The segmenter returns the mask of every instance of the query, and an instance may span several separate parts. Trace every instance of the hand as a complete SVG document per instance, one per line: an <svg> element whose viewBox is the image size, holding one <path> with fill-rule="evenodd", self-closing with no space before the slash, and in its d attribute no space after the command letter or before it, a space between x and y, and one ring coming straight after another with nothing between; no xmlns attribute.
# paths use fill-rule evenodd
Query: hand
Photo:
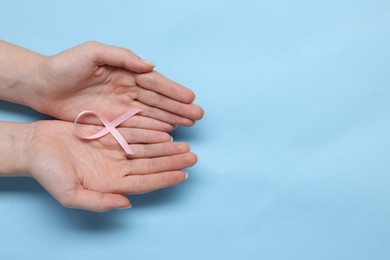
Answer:
<svg viewBox="0 0 390 260"><path fill-rule="evenodd" d="M36 92L36 96L30 99L38 101L31 105L39 111L63 120L73 121L79 112L86 109L107 114L108 111L111 116L115 117L131 108L139 108L143 111L131 121L133 125L124 126L167 131L173 130L176 125L190 126L203 116L203 110L192 103L195 97L192 91L166 78L159 73L153 70L153 66L142 60L129 50L101 44L96 42L88 42L81 45L46 59L41 65ZM85 123L99 123L95 121L85 121Z"/></svg>
<svg viewBox="0 0 390 260"><path fill-rule="evenodd" d="M181 170L195 164L197 160L196 155L190 152L187 144L170 142L170 137L167 133L151 130L145 130L121 127L117 128L130 145L135 154L131 159L127 159L125 153L113 137L109 134L99 139L91 141L85 141L75 136L74 123L52 120L32 123L32 129L29 141L25 142L24 156L27 160L26 167L31 175L64 206L68 207L85 209L95 211L106 211L112 209L130 207L130 202L122 194L132 194L143 193L175 185L185 180L186 174ZM83 131L87 130L95 133L100 130L101 126L79 125Z"/></svg>

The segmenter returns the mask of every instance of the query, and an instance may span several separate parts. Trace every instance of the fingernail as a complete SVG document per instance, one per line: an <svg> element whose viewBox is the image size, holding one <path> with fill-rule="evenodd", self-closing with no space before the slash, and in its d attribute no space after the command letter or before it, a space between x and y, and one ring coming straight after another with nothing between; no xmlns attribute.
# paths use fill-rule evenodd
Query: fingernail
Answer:
<svg viewBox="0 0 390 260"><path fill-rule="evenodd" d="M145 59L141 59L142 62L148 65L155 67L155 64L154 63L150 61Z"/></svg>
<svg viewBox="0 0 390 260"><path fill-rule="evenodd" d="M171 135L171 139L170 142L173 142L173 137Z"/></svg>
<svg viewBox="0 0 390 260"><path fill-rule="evenodd" d="M187 180L189 176L190 175L186 172L184 172L185 174L185 180Z"/></svg>
<svg viewBox="0 0 390 260"><path fill-rule="evenodd" d="M131 206L116 208L119 209L128 209L132 208L132 205L129 205Z"/></svg>

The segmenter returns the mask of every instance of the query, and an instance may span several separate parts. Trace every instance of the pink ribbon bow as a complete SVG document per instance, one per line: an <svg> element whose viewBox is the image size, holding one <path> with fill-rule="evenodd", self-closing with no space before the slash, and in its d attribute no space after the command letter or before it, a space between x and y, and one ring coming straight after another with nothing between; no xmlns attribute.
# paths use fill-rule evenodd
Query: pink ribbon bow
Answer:
<svg viewBox="0 0 390 260"><path fill-rule="evenodd" d="M77 116L75 120L75 124L76 132L80 138L88 140L92 140L100 138L110 133L111 133L126 153L128 155L134 154L127 142L124 138L119 132L116 128L118 126L142 110L134 108L121 115L115 119L111 122L104 116L100 113L88 110L82 112ZM102 130L95 134L90 136L82 136L77 128L77 123L79 119L87 114L91 114L99 118L99 119L103 124L105 126Z"/></svg>

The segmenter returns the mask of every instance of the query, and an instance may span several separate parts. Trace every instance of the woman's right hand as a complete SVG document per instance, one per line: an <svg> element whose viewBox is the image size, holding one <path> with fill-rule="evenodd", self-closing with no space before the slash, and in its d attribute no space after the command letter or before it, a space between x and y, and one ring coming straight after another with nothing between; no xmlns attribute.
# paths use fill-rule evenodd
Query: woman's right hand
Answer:
<svg viewBox="0 0 390 260"><path fill-rule="evenodd" d="M76 137L74 123L53 120L51 121L39 121L31 124L31 133L25 142L24 151L24 157L27 161L26 165L28 173L33 177L65 207L78 208L100 212L118 208L130 208L130 202L123 194L134 194L143 193L179 184L186 179L187 175L182 169L195 165L198 156L190 152L187 144L171 142L171 138L167 133L156 131L122 127L116 128L130 145L135 154L129 160L114 138L109 134L99 139L86 141ZM99 131L100 126L82 125L83 129L95 132Z"/></svg>

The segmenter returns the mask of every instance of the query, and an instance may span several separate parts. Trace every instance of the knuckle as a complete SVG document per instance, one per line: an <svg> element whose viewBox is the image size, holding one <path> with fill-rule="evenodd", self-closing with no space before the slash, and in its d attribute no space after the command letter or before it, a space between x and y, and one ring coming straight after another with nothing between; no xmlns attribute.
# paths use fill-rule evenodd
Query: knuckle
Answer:
<svg viewBox="0 0 390 260"><path fill-rule="evenodd" d="M147 114L150 115L155 115L157 114L157 110L152 106L148 106L143 110L146 110Z"/></svg>
<svg viewBox="0 0 390 260"><path fill-rule="evenodd" d="M146 145L142 145L140 150L140 154L142 157L146 157L148 153L148 147L147 149Z"/></svg>
<svg viewBox="0 0 390 260"><path fill-rule="evenodd" d="M151 105L155 107L157 107L163 103L164 101L162 97L158 94L154 92L152 92L150 93L151 97L150 99L151 101Z"/></svg>
<svg viewBox="0 0 390 260"><path fill-rule="evenodd" d="M146 88L150 88L156 84L156 79L153 73L143 73L145 74L141 74L137 75L137 77L138 81L141 86Z"/></svg>
<svg viewBox="0 0 390 260"><path fill-rule="evenodd" d="M83 44L84 48L85 46L86 52L87 53L88 53L94 57L101 57L99 56L103 53L103 49L104 45L96 41L89 41Z"/></svg>
<svg viewBox="0 0 390 260"><path fill-rule="evenodd" d="M95 48L101 46L101 43L97 41L91 40L92 41L88 41L84 43L84 46L91 48Z"/></svg>
<svg viewBox="0 0 390 260"><path fill-rule="evenodd" d="M153 173L156 166L156 160L151 159L149 160L148 160L145 166L145 172L146 174L150 174Z"/></svg>
<svg viewBox="0 0 390 260"><path fill-rule="evenodd" d="M143 192L143 191L145 188L145 178L144 180L143 176L136 176L136 178L134 180L134 190L136 193Z"/></svg>

